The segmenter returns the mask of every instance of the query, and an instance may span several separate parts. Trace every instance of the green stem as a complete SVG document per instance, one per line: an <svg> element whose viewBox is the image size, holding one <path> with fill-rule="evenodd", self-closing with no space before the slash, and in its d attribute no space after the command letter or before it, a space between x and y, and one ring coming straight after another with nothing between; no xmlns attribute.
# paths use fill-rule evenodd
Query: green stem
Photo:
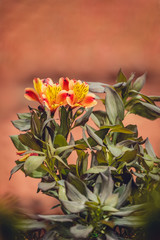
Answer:
<svg viewBox="0 0 160 240"><path fill-rule="evenodd" d="M60 180L59 179L56 174L57 173L53 172L49 165L47 161L45 161L45 162L47 166L46 168L43 164L42 167L42 168L48 172L55 180L56 182Z"/></svg>

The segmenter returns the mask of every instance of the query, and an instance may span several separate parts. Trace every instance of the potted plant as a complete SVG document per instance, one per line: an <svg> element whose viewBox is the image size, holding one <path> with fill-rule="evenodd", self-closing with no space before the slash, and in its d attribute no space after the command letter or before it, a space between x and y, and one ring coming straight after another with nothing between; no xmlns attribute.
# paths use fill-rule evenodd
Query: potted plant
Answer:
<svg viewBox="0 0 160 240"><path fill-rule="evenodd" d="M133 73L128 80L120 69L116 82L113 86L105 84L90 84L90 90L105 91L105 99L100 99L94 94L89 92L89 87L87 83L66 78L60 78L58 83L54 83L50 78L44 79L37 78L33 80L34 88L25 88L25 98L38 102L38 108L29 107L29 113L18 113L18 120L12 121L13 125L22 132L18 135L11 136L12 141L16 148L19 158L11 172L11 176L20 169L27 176L40 179L38 190L49 196L59 200L59 204L53 207L60 207L63 213L62 215L37 215L37 220L41 227L44 222L42 239L46 240L57 239L105 239L109 240L126 239L147 239L149 235L149 228L152 232L150 217L153 212L149 206L157 199L160 182L160 160L156 155L148 138L144 139L138 135L137 125L124 125L125 116L129 114L136 114L142 117L154 120L160 117L160 109L156 104L160 97L144 95L140 92L145 82L145 74L136 79ZM75 141L72 132L77 126L81 129L83 137ZM71 165L68 159L74 150L78 158ZM97 101L102 101L104 105L104 110L94 110ZM94 121L94 128L88 125L89 120Z"/></svg>

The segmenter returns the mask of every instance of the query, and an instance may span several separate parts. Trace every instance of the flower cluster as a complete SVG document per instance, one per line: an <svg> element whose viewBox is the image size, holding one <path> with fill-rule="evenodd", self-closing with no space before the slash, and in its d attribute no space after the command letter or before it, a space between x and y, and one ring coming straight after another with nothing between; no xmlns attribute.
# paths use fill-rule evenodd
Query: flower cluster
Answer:
<svg viewBox="0 0 160 240"><path fill-rule="evenodd" d="M64 106L68 105L73 108L81 106L86 107L92 107L96 105L97 101L95 100L95 96L93 93L89 93L89 85L85 82L81 82L80 80L76 81L77 80L71 80L68 78L63 78L63 77L59 79L59 83L53 83L52 79L49 78L43 79L36 78L33 80L34 88L26 88L25 91L25 96L28 100L35 101L39 102L41 105L45 105L51 112L53 112L60 106L64 105Z"/></svg>

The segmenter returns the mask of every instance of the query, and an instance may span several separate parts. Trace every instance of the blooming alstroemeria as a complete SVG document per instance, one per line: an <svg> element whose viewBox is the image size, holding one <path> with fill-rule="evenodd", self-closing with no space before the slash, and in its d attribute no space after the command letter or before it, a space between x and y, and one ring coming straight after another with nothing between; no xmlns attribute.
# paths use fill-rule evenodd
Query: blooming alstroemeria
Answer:
<svg viewBox="0 0 160 240"><path fill-rule="evenodd" d="M43 79L35 78L33 81L34 89L32 88L26 88L25 91L25 95L24 93L25 98L31 101L36 101L40 103L42 106L44 102L44 94L45 88L49 85L53 85L53 83L51 79L49 78Z"/></svg>
<svg viewBox="0 0 160 240"><path fill-rule="evenodd" d="M45 104L50 111L53 112L60 106L62 105L66 105L67 104L66 97L68 96L68 92L66 90L62 90L62 87L58 84L54 84L51 86L52 85L47 85L47 86L44 92L44 100Z"/></svg>
<svg viewBox="0 0 160 240"><path fill-rule="evenodd" d="M68 104L72 107L76 107L80 106L87 107L92 107L96 105L97 103L97 101L95 99L95 95L93 93L89 93L89 86L86 82L82 82L79 80L75 82L74 81L74 85L72 85L73 89L68 91L68 95L66 99Z"/></svg>
<svg viewBox="0 0 160 240"><path fill-rule="evenodd" d="M18 160L21 162L22 162L26 161L28 157L33 156L38 156L38 154L36 153L26 153L25 155L26 150L21 150L23 151L19 151L15 152L18 154L16 155L23 156Z"/></svg>
<svg viewBox="0 0 160 240"><path fill-rule="evenodd" d="M59 79L59 83L62 88L62 90L66 90L67 91L72 90L74 85L76 81L77 80L70 79L66 77L67 78L62 77Z"/></svg>

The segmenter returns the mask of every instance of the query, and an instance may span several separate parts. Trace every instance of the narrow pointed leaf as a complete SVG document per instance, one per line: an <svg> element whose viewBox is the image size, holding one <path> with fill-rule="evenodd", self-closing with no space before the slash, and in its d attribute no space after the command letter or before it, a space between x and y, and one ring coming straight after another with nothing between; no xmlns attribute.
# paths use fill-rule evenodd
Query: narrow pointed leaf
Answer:
<svg viewBox="0 0 160 240"><path fill-rule="evenodd" d="M28 148L28 147L22 144L18 137L18 135L14 135L10 136L10 137L13 143L17 150L21 151L22 150L27 150Z"/></svg>
<svg viewBox="0 0 160 240"><path fill-rule="evenodd" d="M75 122L74 127L81 126L81 125L84 126L87 121L88 121L93 109L94 108L90 108L82 117L78 118Z"/></svg>
<svg viewBox="0 0 160 240"><path fill-rule="evenodd" d="M124 106L122 100L116 91L114 90L110 87L106 87L106 93L105 106L108 117L111 123L112 124L116 124L117 120L118 119L123 120L124 118Z"/></svg>
<svg viewBox="0 0 160 240"><path fill-rule="evenodd" d="M86 126L86 129L88 134L91 138L97 142L97 144L101 145L99 146L105 146L103 145L103 141L99 136L98 137L94 131L93 133L93 130L88 126Z"/></svg>

